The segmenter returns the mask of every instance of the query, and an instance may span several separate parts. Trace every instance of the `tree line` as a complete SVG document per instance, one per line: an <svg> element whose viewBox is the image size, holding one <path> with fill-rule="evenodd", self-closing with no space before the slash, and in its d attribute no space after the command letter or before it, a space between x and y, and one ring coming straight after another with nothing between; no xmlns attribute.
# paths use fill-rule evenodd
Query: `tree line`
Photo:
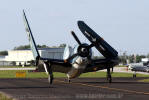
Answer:
<svg viewBox="0 0 149 100"><path fill-rule="evenodd" d="M38 43L37 48L63 48L67 45L65 44L61 44L58 46L53 46L41 45L40 46ZM21 50L30 49L30 45L22 45L20 46L14 47L13 51L14 50Z"/></svg>

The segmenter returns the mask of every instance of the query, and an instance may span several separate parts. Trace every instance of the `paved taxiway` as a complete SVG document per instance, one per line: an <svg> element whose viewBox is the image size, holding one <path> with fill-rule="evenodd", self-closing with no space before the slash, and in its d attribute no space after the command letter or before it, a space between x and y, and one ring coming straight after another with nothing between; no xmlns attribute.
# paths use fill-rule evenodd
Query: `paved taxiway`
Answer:
<svg viewBox="0 0 149 100"><path fill-rule="evenodd" d="M57 78L56 80L55 78L54 84L49 87L49 82L48 84L47 79L0 79L0 91L18 100L73 100L77 99L84 100L89 99L87 100L95 99L97 100L102 99L113 100L117 99L122 100L148 100L149 98L149 83L138 82L138 80L143 79L145 78L135 78L137 79L129 78L113 78L113 83L110 83L112 84L106 82L105 78L80 78L73 80L72 81L72 82L68 84L66 80L62 78Z"/></svg>

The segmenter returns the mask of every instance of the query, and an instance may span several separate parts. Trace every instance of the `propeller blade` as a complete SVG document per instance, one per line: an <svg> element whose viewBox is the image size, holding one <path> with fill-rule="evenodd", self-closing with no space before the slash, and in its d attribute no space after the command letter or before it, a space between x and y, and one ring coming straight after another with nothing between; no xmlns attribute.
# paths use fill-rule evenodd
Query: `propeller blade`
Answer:
<svg viewBox="0 0 149 100"><path fill-rule="evenodd" d="M71 31L72 35L75 39L80 46L81 44L81 43L77 36L76 35L73 31Z"/></svg>
<svg viewBox="0 0 149 100"><path fill-rule="evenodd" d="M118 56L118 52L113 48L104 40L102 39L104 38L102 38L95 32L87 25L82 21L78 21L78 24L79 28L81 31L85 36L92 44L89 46L93 46L94 45L99 52L105 57L108 58L117 57Z"/></svg>

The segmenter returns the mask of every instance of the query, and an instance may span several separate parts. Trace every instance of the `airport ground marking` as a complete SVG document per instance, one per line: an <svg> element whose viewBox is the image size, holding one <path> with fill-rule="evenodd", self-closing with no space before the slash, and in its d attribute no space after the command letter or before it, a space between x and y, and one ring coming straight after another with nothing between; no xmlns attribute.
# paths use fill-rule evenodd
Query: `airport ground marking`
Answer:
<svg viewBox="0 0 149 100"><path fill-rule="evenodd" d="M123 89L117 88L113 88L105 86L94 85L81 83L75 83L71 82L69 83L64 81L56 80L54 81L67 84L72 84L85 86L99 88L106 89L110 90L119 91L130 93L140 94L149 95L149 92L144 92L132 90Z"/></svg>

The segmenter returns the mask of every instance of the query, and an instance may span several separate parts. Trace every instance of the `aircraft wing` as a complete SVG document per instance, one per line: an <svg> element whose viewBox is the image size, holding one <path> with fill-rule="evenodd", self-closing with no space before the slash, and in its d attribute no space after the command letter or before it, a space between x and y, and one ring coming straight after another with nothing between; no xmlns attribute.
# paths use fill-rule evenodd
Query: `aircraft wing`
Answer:
<svg viewBox="0 0 149 100"><path fill-rule="evenodd" d="M35 41L33 37L32 32L29 25L28 21L25 14L24 9L23 12L23 17L24 21L25 29L27 33L30 45L30 47L32 50L34 59L37 59L35 58L39 57L39 53L37 49Z"/></svg>
<svg viewBox="0 0 149 100"><path fill-rule="evenodd" d="M113 68L113 66L117 65L119 61L118 58L118 52L111 46L101 37L86 24L82 21L78 21L78 26L81 31L86 38L91 42L90 46L93 47L94 47L106 58L102 59L96 59L98 60L91 59L91 63L87 65L86 70L85 68L85 72L88 72L100 70L104 69Z"/></svg>
<svg viewBox="0 0 149 100"><path fill-rule="evenodd" d="M71 64L70 63L65 61L61 59L56 59L44 58L40 57L40 60L46 61L52 64L61 65L64 67L65 67L66 64L66 67L71 67Z"/></svg>
<svg viewBox="0 0 149 100"><path fill-rule="evenodd" d="M87 65L85 71L83 72L92 72L100 70L107 69L108 67L111 68L119 63L118 60L118 58L112 59L107 59L106 58L102 59L92 60L90 64Z"/></svg>
<svg viewBox="0 0 149 100"><path fill-rule="evenodd" d="M40 57L36 44L34 38L30 27L26 16L24 10L23 13L23 17L25 25L25 27L28 37L30 45L31 51L32 49L33 56L37 63L38 63L38 60L45 62L48 62L54 64L62 65L64 68L66 66L67 68L66 64L67 65L71 66L70 65L69 63L64 61L65 60L58 59L54 59L44 58Z"/></svg>
<svg viewBox="0 0 149 100"><path fill-rule="evenodd" d="M94 47L95 45L95 47L104 57L109 58L114 58L118 56L118 52L112 47L102 38L95 32L86 24L82 21L78 21L78 24L79 28L86 38L91 42Z"/></svg>

